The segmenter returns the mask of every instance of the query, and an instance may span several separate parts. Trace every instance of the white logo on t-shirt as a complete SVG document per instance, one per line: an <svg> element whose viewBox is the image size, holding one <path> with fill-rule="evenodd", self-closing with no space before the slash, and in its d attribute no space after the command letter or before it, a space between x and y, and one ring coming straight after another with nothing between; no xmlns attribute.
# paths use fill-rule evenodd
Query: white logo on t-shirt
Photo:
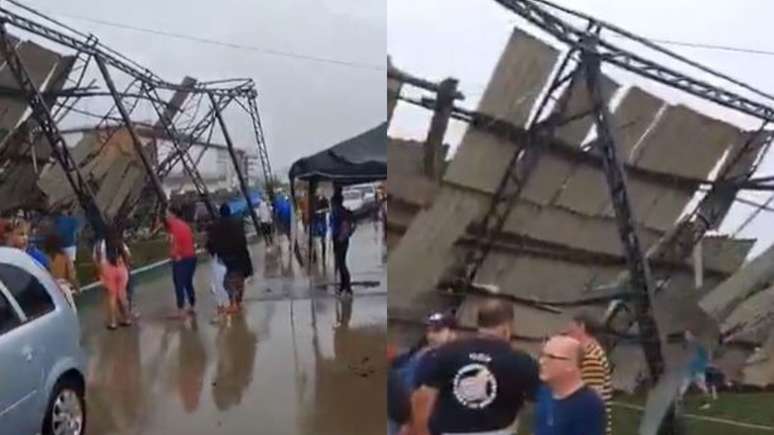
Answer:
<svg viewBox="0 0 774 435"><path fill-rule="evenodd" d="M455 396L460 403L467 408L472 409L483 409L492 403L497 395L497 381L486 365L474 363L465 366L460 369L455 376L453 382L453 391Z"/></svg>

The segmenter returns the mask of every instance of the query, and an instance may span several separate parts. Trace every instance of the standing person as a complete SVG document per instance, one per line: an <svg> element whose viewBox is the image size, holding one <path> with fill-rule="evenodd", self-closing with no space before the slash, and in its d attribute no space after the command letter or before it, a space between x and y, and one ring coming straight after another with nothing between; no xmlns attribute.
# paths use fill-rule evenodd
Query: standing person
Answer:
<svg viewBox="0 0 774 435"><path fill-rule="evenodd" d="M193 234L189 225L181 219L176 211L168 210L166 214L165 224L169 235L170 245L170 257L172 261L173 275L178 313L178 317L182 319L186 317L185 305L187 300L189 306L188 314L195 315L195 292L193 284L193 279L197 263Z"/></svg>
<svg viewBox="0 0 774 435"><path fill-rule="evenodd" d="M352 212L343 206L343 197L340 188L337 188L332 198L332 209L331 213L333 245L335 266L335 270L338 272L340 280L338 294L352 296L351 277L346 262L347 253L350 239L355 229L355 224Z"/></svg>
<svg viewBox="0 0 774 435"><path fill-rule="evenodd" d="M685 343L689 350L693 356L685 370L684 380L681 386L679 396L681 400L691 385L696 385L702 392L704 396L704 402L699 409L707 409L711 406L710 399L714 399L717 395L711 395L706 380L706 373L710 363L710 357L708 351L696 337L690 329L684 332Z"/></svg>
<svg viewBox="0 0 774 435"><path fill-rule="evenodd" d="M539 385L537 364L528 354L513 349L510 342L514 317L513 307L508 303L497 300L490 300L483 303L478 313L478 333L474 336L453 341L428 353L422 358L417 371L415 382L417 388L412 397L412 424L415 435L471 434L508 435L525 400L534 398Z"/></svg>
<svg viewBox="0 0 774 435"><path fill-rule="evenodd" d="M128 263L128 251L123 241L122 233L113 225L108 225L105 231L105 238L97 243L94 250L94 261L98 268L100 280L106 292L107 328L114 331L117 327L117 319L121 318L120 325L129 327L132 323L130 317L129 306L126 293L129 276Z"/></svg>
<svg viewBox="0 0 774 435"><path fill-rule="evenodd" d="M46 269L50 269L49 259L44 253L31 244L29 242L30 224L21 218L13 218L7 226L6 241L7 245L24 251L29 255L42 267Z"/></svg>
<svg viewBox="0 0 774 435"><path fill-rule="evenodd" d="M76 262L77 252L77 247L80 229L80 223L76 218L70 215L69 211L57 210L54 215L53 228L55 232L60 238L64 251L74 264Z"/></svg>
<svg viewBox="0 0 774 435"><path fill-rule="evenodd" d="M65 253L62 241L57 233L51 233L46 238L44 245L44 249L50 261L50 270L52 275L56 280L65 282L71 291L71 292L77 294L81 292L74 265L69 255Z"/></svg>
<svg viewBox="0 0 774 435"><path fill-rule="evenodd" d="M583 382L580 365L584 355L583 347L578 340L567 336L558 336L550 339L543 348L540 358L540 378L546 385L541 388L535 410L534 435L603 435L606 427L605 407L602 399L598 393Z"/></svg>
<svg viewBox="0 0 774 435"><path fill-rule="evenodd" d="M269 245L273 244L273 223L272 212L270 204L265 200L260 202L258 209L258 215L262 232L265 239Z"/></svg>
<svg viewBox="0 0 774 435"><path fill-rule="evenodd" d="M327 219L329 211L329 203L324 195L318 194L318 195L315 201L315 209L312 221L312 226L311 230L314 238L318 239L320 243L322 260L324 265L326 261L326 246L328 230Z"/></svg>
<svg viewBox="0 0 774 435"><path fill-rule="evenodd" d="M393 387L393 395L400 391L407 397L396 398L401 402L409 402L414 388L417 369L423 356L428 352L441 346L453 340L455 336L454 330L458 325L452 313L433 313L425 319L426 330L420 342L405 353L399 356L392 362L390 370L392 376L393 372L402 385ZM389 434L398 434L402 426L409 423L407 416L404 420L388 419Z"/></svg>
<svg viewBox="0 0 774 435"><path fill-rule="evenodd" d="M579 341L582 347L583 355L581 362L581 375L584 383L595 390L603 400L605 404L607 418L606 429L606 434L612 434L612 410L611 403L613 394L611 368L606 353L595 336L603 331L600 324L590 313L582 312L573 317L567 330L567 335Z"/></svg>
<svg viewBox="0 0 774 435"><path fill-rule="evenodd" d="M214 222L207 227L207 239L206 248L211 258L211 293L213 294L216 304L216 314L211 323L217 323L225 319L228 313L229 297L225 284L227 269L222 259L218 256L218 252L222 252L225 250L220 246L227 241L220 233L220 227Z"/></svg>
<svg viewBox="0 0 774 435"><path fill-rule="evenodd" d="M216 223L216 233L221 242L214 244L214 251L226 267L225 287L229 295L230 303L229 312L235 313L241 310L245 286L245 280L254 274L243 224L240 219L232 217L230 208L227 204L223 204L220 209L221 218Z"/></svg>

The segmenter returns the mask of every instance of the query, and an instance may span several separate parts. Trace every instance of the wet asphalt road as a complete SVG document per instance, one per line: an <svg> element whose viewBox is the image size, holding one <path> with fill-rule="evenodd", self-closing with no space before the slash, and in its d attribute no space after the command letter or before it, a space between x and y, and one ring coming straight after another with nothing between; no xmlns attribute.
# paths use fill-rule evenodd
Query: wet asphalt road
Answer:
<svg viewBox="0 0 774 435"><path fill-rule="evenodd" d="M136 434L159 435L184 434L274 434L365 435L386 433L385 398L386 283L381 237L377 228L366 223L360 226L351 243L349 258L354 281L374 281L379 285L356 287L354 300L333 298L332 288L322 290L318 284L331 281L332 271L313 273L311 278L294 262L288 262L287 248L267 254L263 243L252 248L257 274L247 285L244 314L234 317L230 324L217 326L210 324L214 306L209 290L209 264L201 261L196 273L197 317L189 321L169 320L175 304L169 266L150 272L138 280L136 300L141 317L137 325L112 332L106 331L100 291L91 291L79 300L84 345L89 356L87 403L89 412L88 435Z"/></svg>

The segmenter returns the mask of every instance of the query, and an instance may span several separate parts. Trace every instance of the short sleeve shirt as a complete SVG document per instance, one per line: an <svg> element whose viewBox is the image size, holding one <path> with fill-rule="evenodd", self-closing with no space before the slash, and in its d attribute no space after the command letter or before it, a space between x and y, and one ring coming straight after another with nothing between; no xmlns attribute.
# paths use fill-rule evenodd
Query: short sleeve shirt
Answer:
<svg viewBox="0 0 774 435"><path fill-rule="evenodd" d="M196 256L194 244L193 234L188 224L178 218L167 218L168 229L174 240L174 244L171 248L173 256L177 256L181 258L188 258Z"/></svg>
<svg viewBox="0 0 774 435"><path fill-rule="evenodd" d="M424 355L418 367L415 379L415 387L427 386L438 390L438 397L430 421L430 429L433 434L493 431L507 428L513 423L526 398L534 398L539 384L537 363L528 354L513 349L508 342L491 338L478 337L452 342Z"/></svg>
<svg viewBox="0 0 774 435"><path fill-rule="evenodd" d="M556 400L549 389L543 385L539 391L535 412L534 435L603 435L606 430L606 413L604 404L598 393L586 385L566 398Z"/></svg>

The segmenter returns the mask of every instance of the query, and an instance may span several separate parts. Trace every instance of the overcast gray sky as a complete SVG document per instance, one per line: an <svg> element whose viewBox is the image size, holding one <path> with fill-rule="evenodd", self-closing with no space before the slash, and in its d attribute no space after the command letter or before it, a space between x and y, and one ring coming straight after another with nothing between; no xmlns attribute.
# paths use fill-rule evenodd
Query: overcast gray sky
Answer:
<svg viewBox="0 0 774 435"><path fill-rule="evenodd" d="M413 74L437 81L450 76L460 79L460 88L467 98L461 105L474 109L515 24L524 27L525 22L493 1L449 0L388 0L388 51L397 67ZM770 37L769 22L774 13L774 2L767 0L745 0L728 7L728 3L717 0L652 0L647 2L628 0L556 0L555 2L597 17L649 38L749 48L774 52L774 44ZM721 71L770 93L774 93L774 56L667 45L672 50ZM390 131L392 136L424 139L430 118L426 111L399 103ZM669 101L688 104L716 117L750 128L759 125L746 117L735 115L722 108L680 95L662 86L636 82ZM758 252L774 241L770 230L773 215L764 212L739 235L760 238L754 251ZM736 205L722 230L735 231L752 210L750 206ZM457 144L464 130L464 124L454 122L446 139L453 145ZM774 174L774 159L768 158L759 172ZM770 195L748 193L746 197L764 201ZM728 84L729 89L758 100L747 92ZM687 69L690 74L703 79L707 76ZM626 85L626 74L614 75ZM623 42L618 42L622 47L632 48Z"/></svg>
<svg viewBox="0 0 774 435"><path fill-rule="evenodd" d="M249 76L256 81L264 127L275 172L284 171L295 159L320 150L377 125L386 118L385 95L386 8L383 0L290 0L276 1L242 0L199 1L181 0L134 0L130 2L95 0L30 0L23 3L46 12L85 33L92 32L103 42L172 82L179 82L186 74L204 80ZM215 40L258 48L253 50L233 48L163 36L98 23L93 20L110 22ZM354 66L275 55L262 50L277 51L354 63ZM232 126L232 135L241 141L249 140L251 133L245 121Z"/></svg>

